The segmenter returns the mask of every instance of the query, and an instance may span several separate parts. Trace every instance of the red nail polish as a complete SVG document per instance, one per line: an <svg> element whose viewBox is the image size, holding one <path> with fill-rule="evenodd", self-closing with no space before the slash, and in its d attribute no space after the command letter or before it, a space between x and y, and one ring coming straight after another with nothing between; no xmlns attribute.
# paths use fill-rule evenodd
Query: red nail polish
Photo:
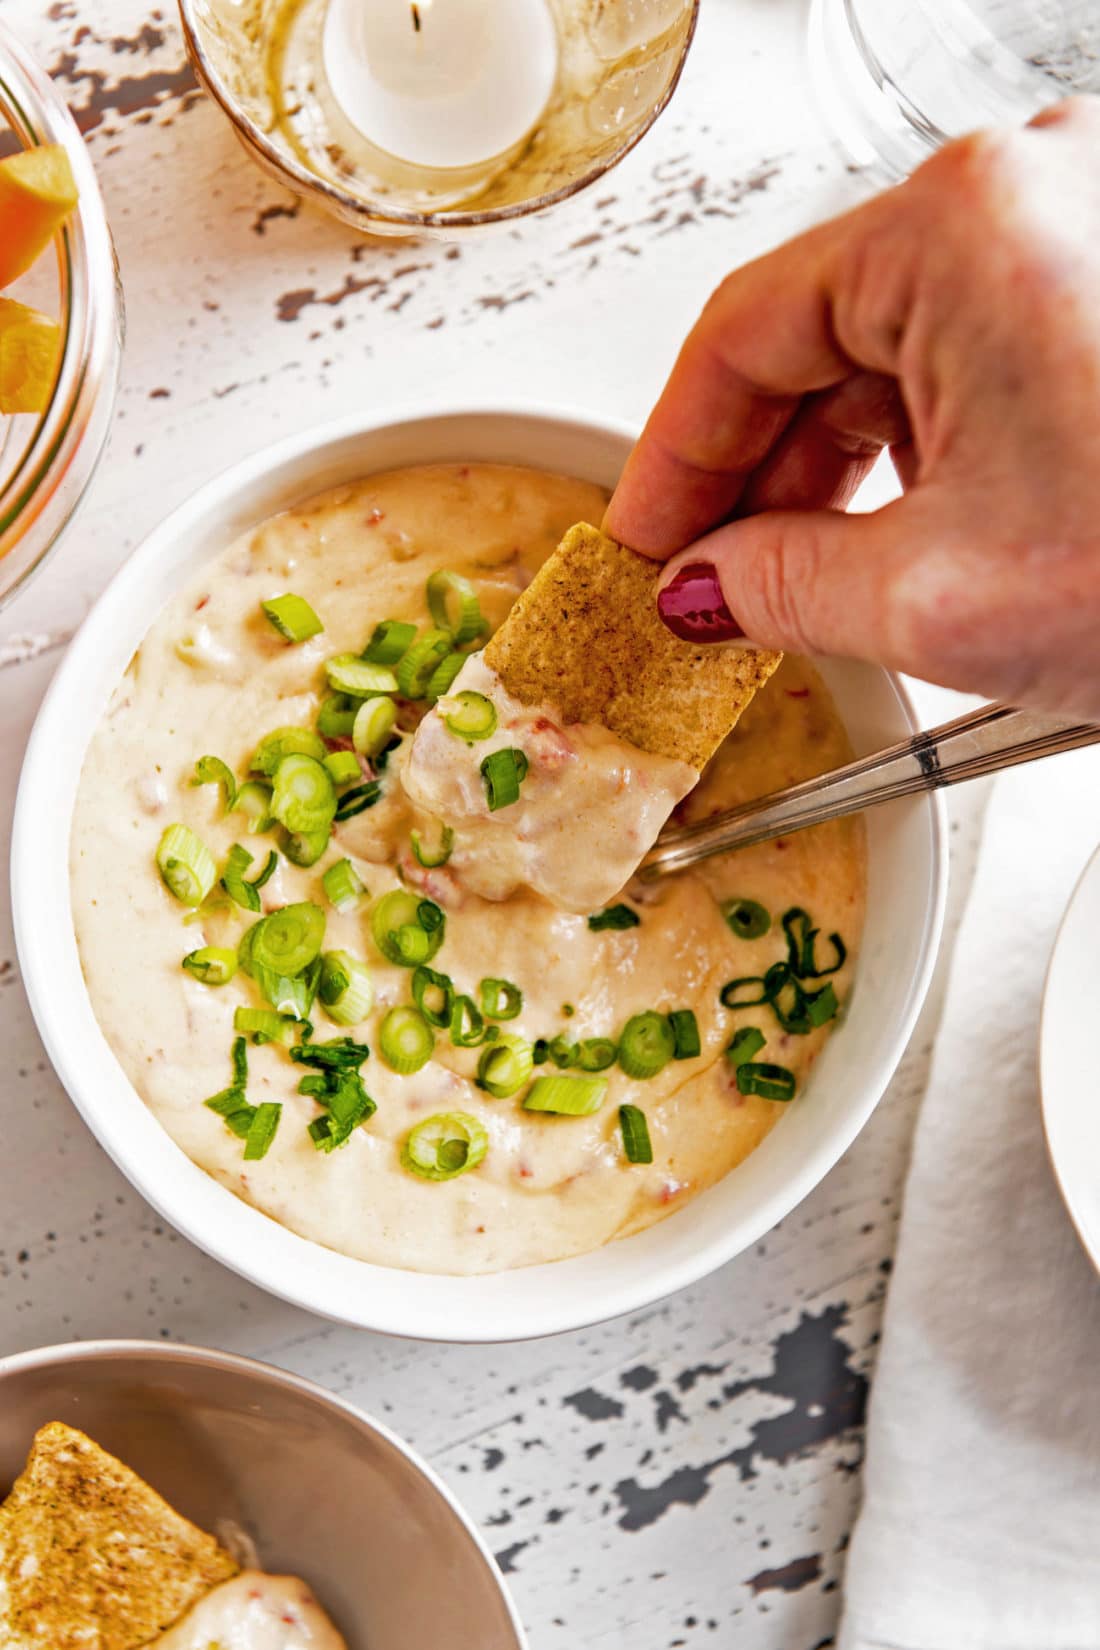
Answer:
<svg viewBox="0 0 1100 1650"><path fill-rule="evenodd" d="M657 600L658 613L666 626L676 637L689 642L719 643L740 638L745 634L727 607L715 569L711 564L701 562L685 565L659 594Z"/></svg>

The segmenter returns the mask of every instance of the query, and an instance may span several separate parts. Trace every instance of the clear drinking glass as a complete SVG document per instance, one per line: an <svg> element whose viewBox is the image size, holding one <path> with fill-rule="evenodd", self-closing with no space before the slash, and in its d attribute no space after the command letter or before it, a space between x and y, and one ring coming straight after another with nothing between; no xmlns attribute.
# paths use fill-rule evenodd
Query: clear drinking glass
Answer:
<svg viewBox="0 0 1100 1650"><path fill-rule="evenodd" d="M1044 107L1074 93L1100 93L1100 5L1094 0L812 0L809 39L811 70L823 114L856 162L893 181L905 176L938 147L953 138L983 126L1022 124Z"/></svg>

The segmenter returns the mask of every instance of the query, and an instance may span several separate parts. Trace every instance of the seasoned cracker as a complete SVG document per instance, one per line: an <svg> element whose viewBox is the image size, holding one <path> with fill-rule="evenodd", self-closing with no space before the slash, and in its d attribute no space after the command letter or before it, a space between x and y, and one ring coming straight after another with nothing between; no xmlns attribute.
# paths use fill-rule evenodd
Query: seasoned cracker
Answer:
<svg viewBox="0 0 1100 1650"><path fill-rule="evenodd" d="M213 1587L237 1573L238 1565L217 1542L173 1510L142 1479L76 1429L54 1421L38 1431L25 1467L0 1511L0 1645L6 1650L135 1650L165 1630Z"/></svg>
<svg viewBox="0 0 1100 1650"><path fill-rule="evenodd" d="M588 524L573 526L521 596L485 649L484 658L512 694L526 705L553 704L568 722L598 722L641 749L686 762L701 771L779 663L783 655L762 649L697 646L675 638L658 618L655 600L661 565L626 548Z"/></svg>

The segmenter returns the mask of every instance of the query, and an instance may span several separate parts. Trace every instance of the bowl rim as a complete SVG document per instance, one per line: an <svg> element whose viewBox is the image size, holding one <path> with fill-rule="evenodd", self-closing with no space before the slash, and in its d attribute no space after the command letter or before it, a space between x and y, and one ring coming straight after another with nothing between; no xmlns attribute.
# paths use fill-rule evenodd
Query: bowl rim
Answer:
<svg viewBox="0 0 1100 1650"><path fill-rule="evenodd" d="M184 40L201 83L229 121L240 141L295 192L308 198L321 197L326 207L346 222L401 226L408 231L464 229L508 222L546 210L589 187L617 165L643 139L667 107L678 86L691 48L699 19L701 0L690 0L690 15L683 45L667 85L641 125L602 162L581 176L546 194L498 208L427 211L378 207L339 188L272 144L261 127L239 108L205 49L197 14L204 0L178 0Z"/></svg>
<svg viewBox="0 0 1100 1650"><path fill-rule="evenodd" d="M167 552L215 507L225 510L247 489L312 456L319 467L327 451L343 443L458 421L524 423L629 444L637 437L637 426L615 418L549 405L464 402L456 405L407 404L372 416L358 414L308 428L261 449L204 482L145 537L98 598L59 664L35 720L20 776L12 831L11 890L16 946L29 1003L55 1074L98 1141L147 1202L198 1248L268 1292L325 1318L411 1339L470 1344L498 1343L572 1331L638 1311L703 1278L757 1242L808 1195L851 1144L881 1099L913 1032L936 962L946 906L946 812L939 792L922 793L904 804L928 829L928 899L914 967L885 1056L855 1103L754 1214L659 1269L636 1268L633 1276L570 1293L570 1307L548 1305L536 1287L539 1272L579 1265L647 1238L646 1232L565 1260L469 1277L407 1271L353 1259L299 1235L238 1197L188 1158L141 1099L110 1050L115 1076L140 1108L125 1127L88 1081L56 991L55 950L41 943L43 902L63 901L67 944L74 930L69 887L70 808L65 818L65 876L42 879L39 792L56 779L56 747L67 721L67 707L98 658L100 632L109 653L116 606L124 603L131 585L142 588ZM515 1304L495 1299L515 1277L525 1279L541 1310L520 1329L509 1320ZM915 711L896 675L880 671L906 721L917 732ZM432 1283L447 1285L447 1310L424 1302ZM80 974L89 1029L106 1048ZM373 1299L395 1277L403 1282L384 1302ZM167 595L144 617L137 647ZM170 1147L171 1169L149 1162ZM145 1130L146 1140L135 1149L134 1128Z"/></svg>
<svg viewBox="0 0 1100 1650"><path fill-rule="evenodd" d="M420 1452L386 1424L350 1400L312 1380L261 1359L190 1343L136 1338L98 1338L93 1340L64 1342L0 1356L0 1393L5 1381L31 1369L61 1368L81 1363L108 1363L126 1356L154 1364L166 1362L196 1365L223 1372L234 1372L321 1402L323 1408L338 1412L391 1446L411 1469L420 1475L447 1507L471 1542L504 1604L516 1641L516 1650L528 1650L527 1635L511 1592L488 1546L486 1538L453 1491Z"/></svg>

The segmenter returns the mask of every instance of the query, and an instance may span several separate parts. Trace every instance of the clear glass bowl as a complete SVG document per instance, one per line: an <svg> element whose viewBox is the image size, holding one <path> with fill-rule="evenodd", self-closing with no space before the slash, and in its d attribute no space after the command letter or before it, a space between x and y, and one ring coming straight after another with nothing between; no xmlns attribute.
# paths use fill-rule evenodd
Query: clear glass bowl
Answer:
<svg viewBox="0 0 1100 1650"><path fill-rule="evenodd" d="M477 166L436 170L403 164L370 145L343 115L324 74L321 37L328 0L179 0L184 33L200 79L225 112L249 154L280 182L361 231L376 235L440 234L512 220L555 204L598 180L633 148L665 108L677 85L696 26L700 0L547 0L558 38L559 64L555 89L539 123L517 149Z"/></svg>
<svg viewBox="0 0 1100 1650"><path fill-rule="evenodd" d="M42 414L0 417L0 609L7 605L51 551L83 496L105 443L114 403L121 349L122 309L117 266L97 181L81 136L60 95L4 24L0 21L0 154L39 144L62 144L68 153L80 195L79 208L55 239L56 264L47 255L7 292L60 319L62 334L62 358L49 402Z"/></svg>

